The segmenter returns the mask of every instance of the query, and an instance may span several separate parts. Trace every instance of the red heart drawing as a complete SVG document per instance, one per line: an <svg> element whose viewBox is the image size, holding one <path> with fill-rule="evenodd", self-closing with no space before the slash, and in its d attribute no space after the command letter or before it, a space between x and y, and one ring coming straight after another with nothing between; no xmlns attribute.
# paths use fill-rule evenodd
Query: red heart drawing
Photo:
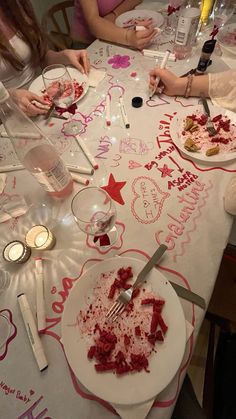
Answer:
<svg viewBox="0 0 236 419"><path fill-rule="evenodd" d="M132 160L129 160L129 166L128 164L129 169L133 169L138 168L143 166L139 163Z"/></svg>
<svg viewBox="0 0 236 419"><path fill-rule="evenodd" d="M167 104L169 104L171 103L166 100L157 96L155 98L147 100L146 102L147 106L151 107L155 107L160 106Z"/></svg>
<svg viewBox="0 0 236 419"><path fill-rule="evenodd" d="M131 211L133 215L137 220L139 222L143 224L149 224L153 223L157 221L161 215L164 202L170 195L170 194L162 191L154 179L146 176L140 176L135 178L132 184L132 190L134 197L131 203ZM145 184L147 198L145 200L143 199L140 186L141 182Z"/></svg>

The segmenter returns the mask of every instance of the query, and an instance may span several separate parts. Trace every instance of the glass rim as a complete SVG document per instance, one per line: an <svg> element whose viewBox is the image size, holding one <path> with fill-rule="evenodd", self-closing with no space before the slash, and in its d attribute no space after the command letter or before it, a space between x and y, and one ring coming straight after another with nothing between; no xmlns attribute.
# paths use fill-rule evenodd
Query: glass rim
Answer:
<svg viewBox="0 0 236 419"><path fill-rule="evenodd" d="M99 221L106 217L107 213L111 210L112 204L112 200L108 193L106 191L99 187L95 186L90 186L83 188L75 194L71 202L71 210L73 215L75 219L81 222L87 223L91 220L84 220L75 215L75 213L73 209L73 205L75 201L75 200L78 196L78 195L86 190L90 189L94 189L99 190L103 192L105 196L109 198L109 209L108 209L106 214L102 215L104 216L100 218ZM94 220L97 221L99 220Z"/></svg>
<svg viewBox="0 0 236 419"><path fill-rule="evenodd" d="M67 72L70 78L71 77L65 65L63 64L52 64L48 66L47 66L43 69L42 74L43 79L49 80L53 80L59 78L59 77L63 77ZM60 68L65 71L61 74L57 76L51 76L51 77L46 75L46 73L56 68Z"/></svg>

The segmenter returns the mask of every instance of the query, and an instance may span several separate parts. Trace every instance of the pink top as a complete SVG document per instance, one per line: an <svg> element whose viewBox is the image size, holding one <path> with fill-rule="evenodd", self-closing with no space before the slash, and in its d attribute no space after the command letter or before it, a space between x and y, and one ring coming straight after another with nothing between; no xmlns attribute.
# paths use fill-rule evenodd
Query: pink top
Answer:
<svg viewBox="0 0 236 419"><path fill-rule="evenodd" d="M84 17L82 9L80 5L80 0L74 0L74 14L71 29L71 36L75 39L81 40L85 40L91 42L95 39L91 33ZM123 0L97 0L98 9L99 11L99 15L102 17L113 11L115 8L123 2Z"/></svg>

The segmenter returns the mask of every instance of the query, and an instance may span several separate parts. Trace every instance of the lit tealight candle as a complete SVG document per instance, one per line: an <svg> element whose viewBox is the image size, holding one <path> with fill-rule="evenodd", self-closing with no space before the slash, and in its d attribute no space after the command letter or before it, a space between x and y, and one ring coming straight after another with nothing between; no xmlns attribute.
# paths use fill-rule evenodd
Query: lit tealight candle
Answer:
<svg viewBox="0 0 236 419"><path fill-rule="evenodd" d="M49 250L53 248L56 242L56 238L48 228L42 225L35 225L27 232L26 237L26 242L29 247L34 248L40 250Z"/></svg>
<svg viewBox="0 0 236 419"><path fill-rule="evenodd" d="M3 250L3 256L6 261L16 263L23 263L27 261L29 259L31 252L30 248L20 241L13 241L9 243L8 243Z"/></svg>

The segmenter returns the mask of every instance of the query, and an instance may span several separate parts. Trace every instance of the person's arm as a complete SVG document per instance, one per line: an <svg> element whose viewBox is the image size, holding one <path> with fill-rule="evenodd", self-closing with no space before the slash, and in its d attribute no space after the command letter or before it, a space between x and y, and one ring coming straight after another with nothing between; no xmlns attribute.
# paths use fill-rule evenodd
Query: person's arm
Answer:
<svg viewBox="0 0 236 419"><path fill-rule="evenodd" d="M219 73L214 73L209 74L209 94L212 101L214 105L220 106L230 110L236 113L236 99L235 101L236 93L236 69L232 69Z"/></svg>
<svg viewBox="0 0 236 419"><path fill-rule="evenodd" d="M116 26L114 22L116 18L114 14L114 21L111 20L105 17L100 17L97 2L97 0L80 0L80 5L87 23L90 31L94 37L102 39L106 41L122 44L136 48L141 49L150 44L152 40L156 34L156 30L152 27L148 27L149 23L147 22L142 22L142 25L148 28L145 30L136 32L135 30L127 29ZM125 0L122 4L115 9L115 13L120 14L122 9L121 7L125 8L125 10L132 9L131 4L135 5L135 1L129 0Z"/></svg>
<svg viewBox="0 0 236 419"><path fill-rule="evenodd" d="M34 116L46 114L48 110L48 104L43 98L28 90L22 89L12 89L14 88L10 89L9 90L10 95L14 101L24 113L29 116ZM40 104L44 105L42 106L44 107L40 107Z"/></svg>
<svg viewBox="0 0 236 419"><path fill-rule="evenodd" d="M233 215L236 215L236 175L234 175L231 179L226 188L224 198L224 207L227 212Z"/></svg>
<svg viewBox="0 0 236 419"><path fill-rule="evenodd" d="M57 64L72 65L77 68L77 69L83 73L88 74L90 69L90 65L88 55L86 50L79 50L65 49L65 50L57 52L52 50L48 50L45 57L44 62L42 65L44 67L51 64Z"/></svg>
<svg viewBox="0 0 236 419"><path fill-rule="evenodd" d="M156 89L157 94L158 93L162 92L169 96L184 96L186 92L187 86L189 81L188 77L178 77L168 70L166 69L154 68L150 73L150 88L154 89L157 77L160 77L160 81ZM208 98L209 94L209 79L208 75L204 75L200 76L193 76L191 82L191 87L189 92L189 96L199 96L203 95Z"/></svg>

